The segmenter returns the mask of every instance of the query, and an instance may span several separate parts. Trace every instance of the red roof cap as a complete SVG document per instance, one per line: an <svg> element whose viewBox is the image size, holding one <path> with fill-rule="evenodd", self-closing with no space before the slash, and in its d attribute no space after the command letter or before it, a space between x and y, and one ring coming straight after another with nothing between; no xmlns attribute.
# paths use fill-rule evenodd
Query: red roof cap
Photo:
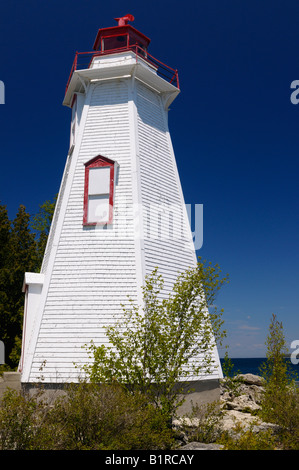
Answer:
<svg viewBox="0 0 299 470"><path fill-rule="evenodd" d="M135 19L133 15L128 14L123 17L117 18L114 19L117 21L118 21L118 26L122 26L127 25L128 21L134 21L134 19Z"/></svg>

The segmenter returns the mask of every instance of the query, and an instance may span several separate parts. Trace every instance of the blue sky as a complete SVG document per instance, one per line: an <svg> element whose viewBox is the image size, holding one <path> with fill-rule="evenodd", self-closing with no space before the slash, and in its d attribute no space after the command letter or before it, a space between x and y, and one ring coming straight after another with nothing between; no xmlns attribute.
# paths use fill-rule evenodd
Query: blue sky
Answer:
<svg viewBox="0 0 299 470"><path fill-rule="evenodd" d="M70 110L62 106L65 87L76 50L91 51L98 29L116 24L113 18L130 13L136 17L133 26L151 38L150 53L179 71L181 93L171 106L169 124L186 203L203 204L204 212L203 246L197 254L220 266L230 277L230 282L217 297L217 304L224 309L225 326L229 333L226 341L230 357L259 357L265 354L265 342L272 312L282 321L287 343L299 338L298 311L299 258L298 179L299 106L291 103L291 82L299 79L299 1L256 0L152 1L148 5L135 1L103 3L93 0L54 0L50 2L11 0L1 5L0 26L0 79L5 83L5 105L0 105L1 139L0 201L6 205L12 219L21 203L31 214L37 212L39 204L53 197L58 191L69 144Z"/></svg>

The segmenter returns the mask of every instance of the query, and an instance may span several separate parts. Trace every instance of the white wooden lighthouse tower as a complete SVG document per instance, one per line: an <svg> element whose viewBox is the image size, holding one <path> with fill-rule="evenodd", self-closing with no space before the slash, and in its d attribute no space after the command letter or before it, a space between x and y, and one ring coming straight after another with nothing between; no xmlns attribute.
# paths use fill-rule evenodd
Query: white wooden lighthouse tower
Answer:
<svg viewBox="0 0 299 470"><path fill-rule="evenodd" d="M99 30L91 53L77 53L67 87L63 104L72 109L70 146L43 262L41 273L26 273L24 282L25 304L22 355L19 366L24 384L39 381L42 374L45 383L61 383L78 380L78 371L73 364L87 363L87 354L82 346L92 340L97 344L106 343L104 326L112 322L123 313L121 304L128 305L128 296L138 304L142 303L141 289L145 276L158 266L169 292L179 272L196 265L196 257L182 191L168 128L168 108L179 92L178 76L176 72L155 59L146 51L151 40L127 23L135 18L130 15L118 19L116 26ZM218 379L221 375L218 353L215 348L216 371L205 379Z"/></svg>

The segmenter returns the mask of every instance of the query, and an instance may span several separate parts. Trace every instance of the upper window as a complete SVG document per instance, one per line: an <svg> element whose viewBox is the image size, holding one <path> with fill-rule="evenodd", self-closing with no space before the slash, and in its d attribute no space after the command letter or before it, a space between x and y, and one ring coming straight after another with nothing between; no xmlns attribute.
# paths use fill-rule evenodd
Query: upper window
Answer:
<svg viewBox="0 0 299 470"><path fill-rule="evenodd" d="M127 47L128 45L128 36L126 35L120 35L116 36L112 36L106 37L102 39L102 51L113 50Z"/></svg>
<svg viewBox="0 0 299 470"><path fill-rule="evenodd" d="M97 156L85 164L85 179L84 202L84 208L83 225L99 225L111 224L113 219L114 180L115 166L115 162L105 157Z"/></svg>
<svg viewBox="0 0 299 470"><path fill-rule="evenodd" d="M70 145L71 146L75 144L76 125L77 115L77 95L74 95L73 101L72 104L72 109L71 126Z"/></svg>

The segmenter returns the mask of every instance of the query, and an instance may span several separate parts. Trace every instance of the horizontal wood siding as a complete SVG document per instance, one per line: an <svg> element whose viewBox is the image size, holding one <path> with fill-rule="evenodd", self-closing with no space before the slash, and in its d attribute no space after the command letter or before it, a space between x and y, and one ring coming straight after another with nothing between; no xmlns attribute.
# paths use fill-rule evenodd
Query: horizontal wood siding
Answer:
<svg viewBox="0 0 299 470"><path fill-rule="evenodd" d="M189 230L184 221L181 189L177 179L175 162L170 140L168 136L168 130L164 107L160 96L139 83L137 89L138 125L138 138L140 162L142 203L144 210L144 227L145 233L144 250L146 275L152 272L157 265L164 278L166 286L170 289L179 272L195 265L194 260L194 252L190 247L188 239Z"/></svg>
<svg viewBox="0 0 299 470"><path fill-rule="evenodd" d="M140 163L141 193L144 222L144 253L145 273L150 274L157 266L164 279L165 294L161 297L168 296L179 273L196 265L193 244L190 246L190 231L188 223L184 217L183 212L184 200L177 172L176 164L171 142L168 131L167 116L160 96L139 82L137 88L138 132L138 140ZM193 379L207 378L218 378L218 358L215 354L215 367L211 374L200 377L193 377ZM171 223L173 231L168 228ZM173 208L174 216L170 217ZM196 360L201 361L200 356Z"/></svg>
<svg viewBox="0 0 299 470"><path fill-rule="evenodd" d="M62 382L76 379L81 371L73 366L75 361L79 364L89 361L86 352L82 346L92 340L99 344L106 342L104 327L122 315L121 303L128 304L127 295L136 300L137 286L135 264L135 248L132 215L129 210L132 205L132 181L130 139L130 128L128 106L128 82L124 80L103 83L94 87L86 122L80 124L85 126L75 171L68 200L42 320L31 372L31 382L43 376L45 382L54 381ZM83 227L84 163L99 154L117 161L119 165L118 181L115 188L114 222L112 230L105 230L101 227ZM45 360L45 365L40 369Z"/></svg>

